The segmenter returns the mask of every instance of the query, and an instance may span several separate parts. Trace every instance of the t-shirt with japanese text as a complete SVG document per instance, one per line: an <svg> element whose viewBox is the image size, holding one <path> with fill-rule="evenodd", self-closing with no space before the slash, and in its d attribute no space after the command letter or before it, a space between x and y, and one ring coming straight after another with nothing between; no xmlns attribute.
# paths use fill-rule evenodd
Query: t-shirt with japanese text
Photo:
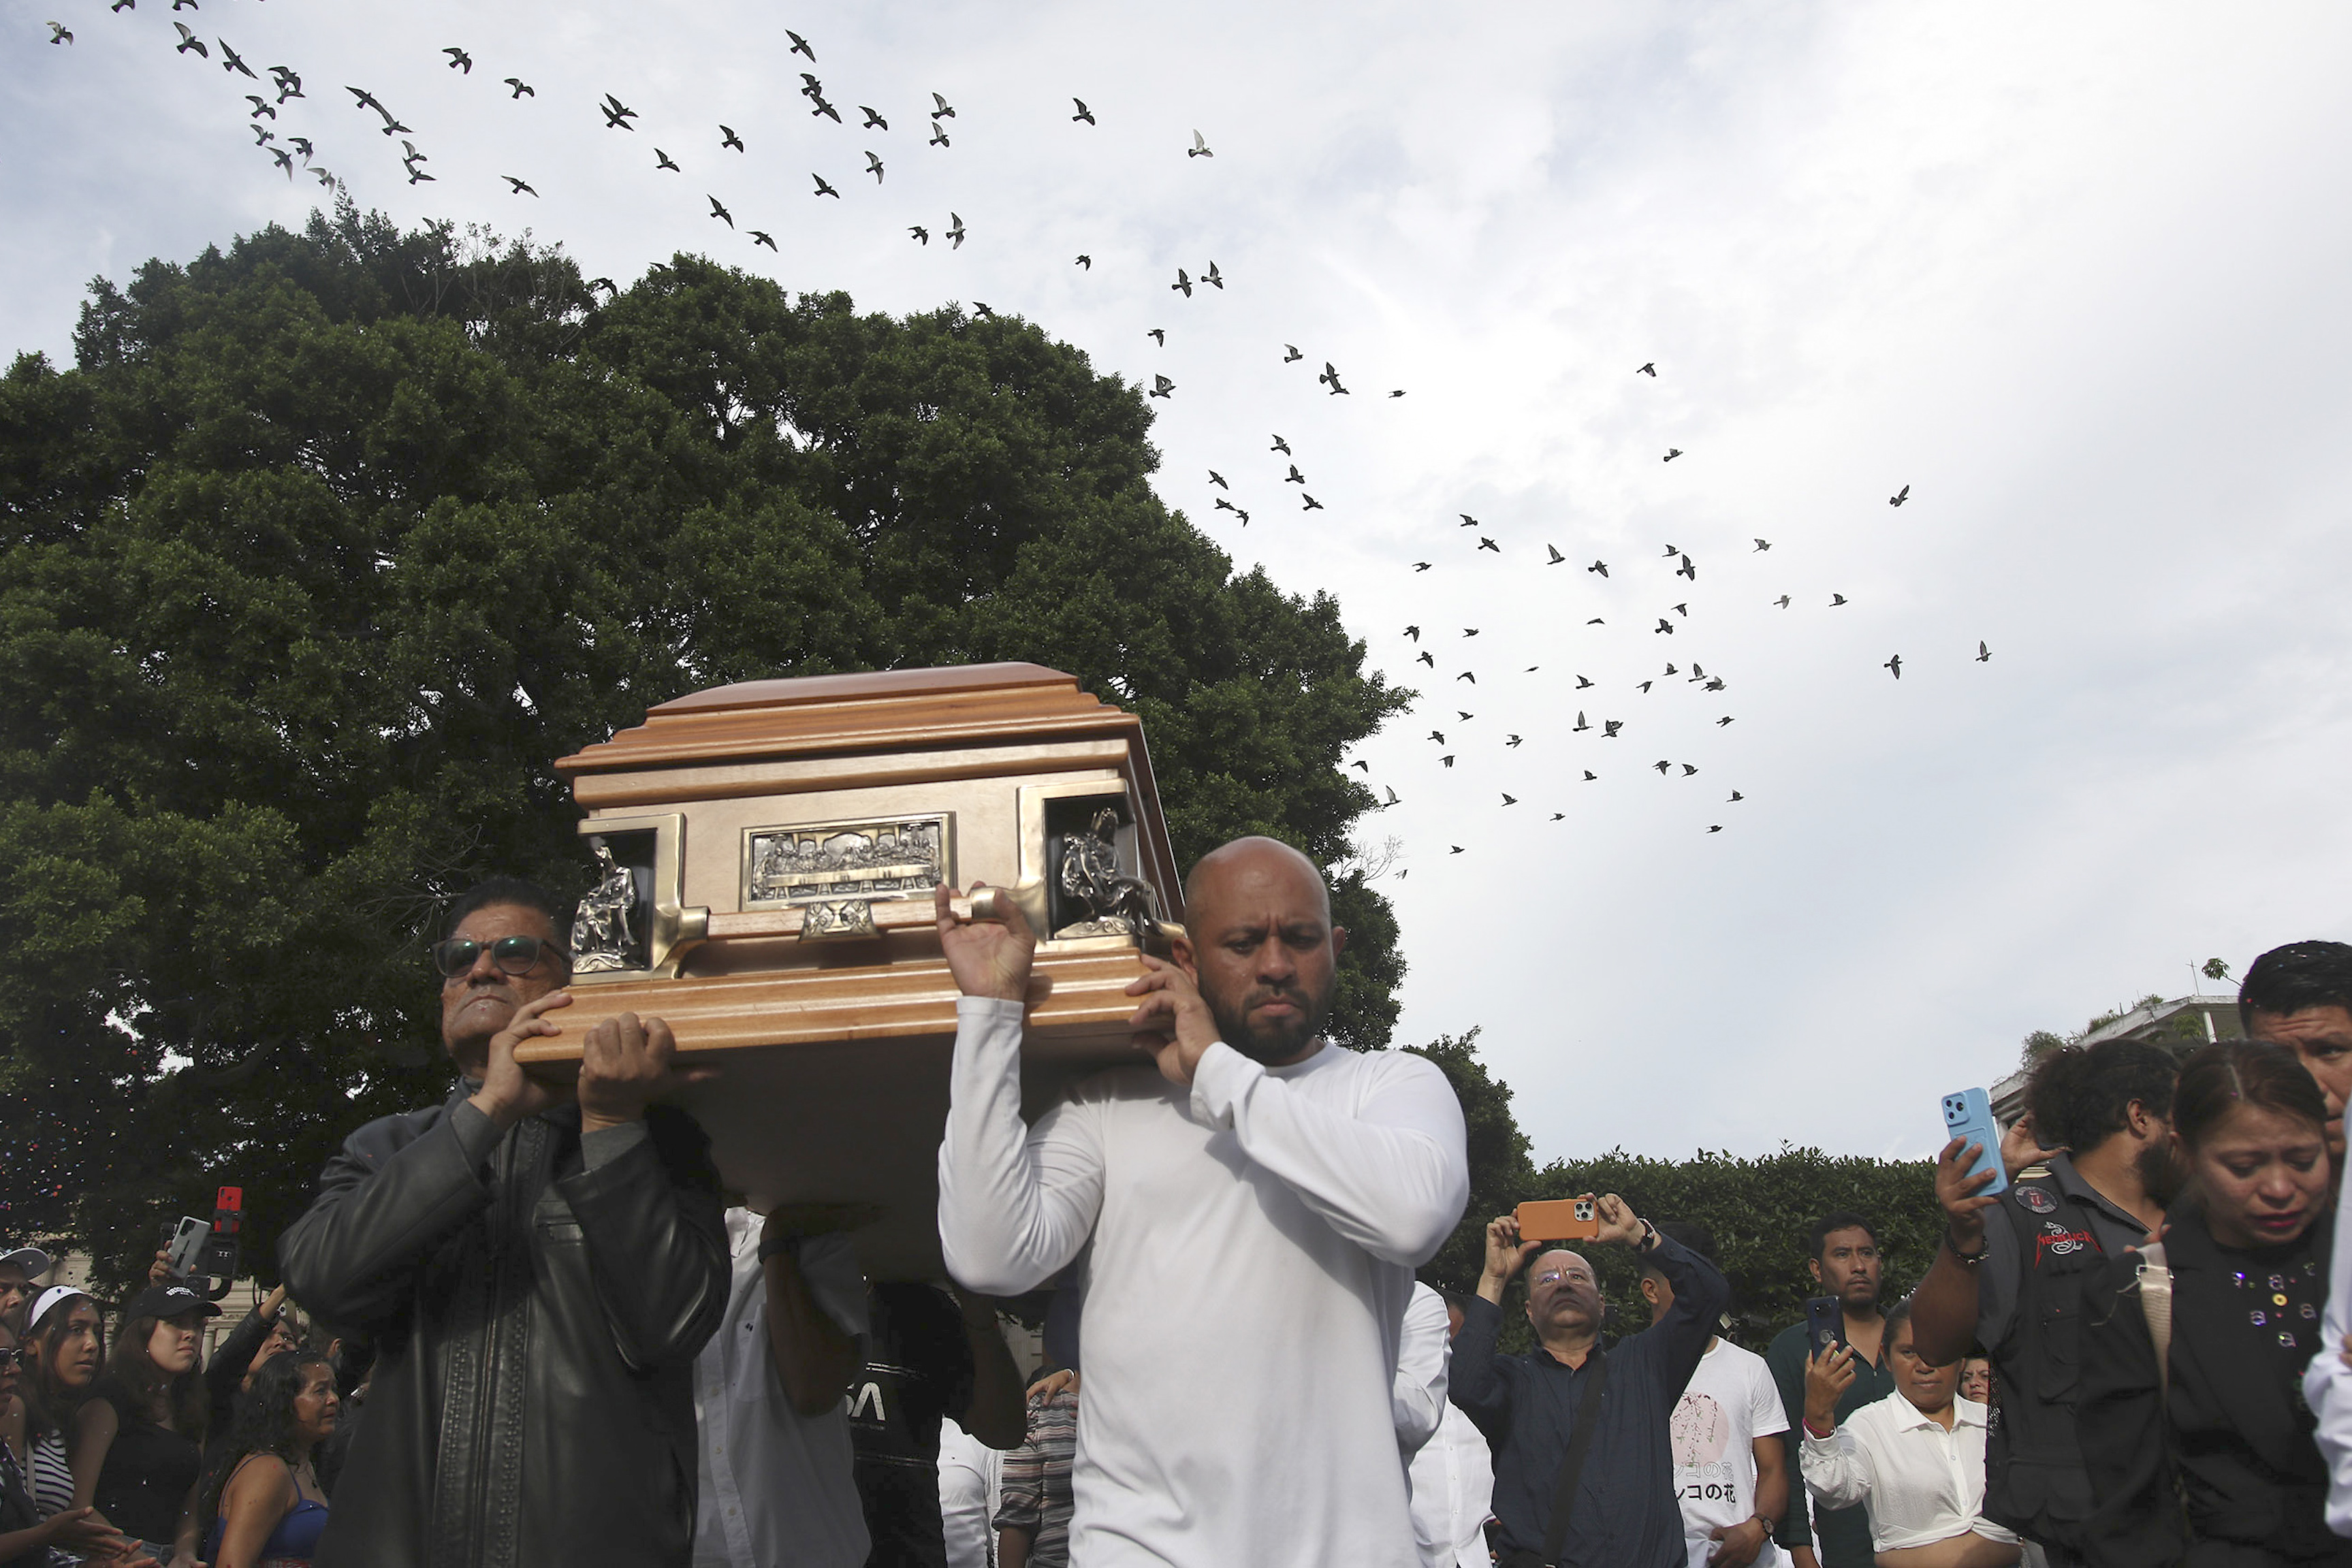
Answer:
<svg viewBox="0 0 2352 1568"><path fill-rule="evenodd" d="M1692 1568L1704 1568L1716 1545L1711 1531L1739 1525L1756 1515L1757 1469L1753 1439L1784 1434L1789 1423L1770 1372L1760 1356L1717 1338L1703 1355L1671 1416L1670 1436L1677 1495ZM1779 1547L1768 1540L1755 1560L1756 1568L1777 1568L1787 1561Z"/></svg>

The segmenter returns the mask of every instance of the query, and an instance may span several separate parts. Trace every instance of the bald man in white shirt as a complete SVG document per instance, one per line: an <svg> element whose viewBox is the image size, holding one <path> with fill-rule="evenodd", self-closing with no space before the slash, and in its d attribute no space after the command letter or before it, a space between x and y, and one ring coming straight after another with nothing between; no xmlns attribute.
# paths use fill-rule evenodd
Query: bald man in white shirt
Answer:
<svg viewBox="0 0 2352 1568"><path fill-rule="evenodd" d="M940 1171L940 1229L950 1273L970 1290L1007 1296L1033 1290L1085 1255L1085 1357L1070 1559L1076 1568L1139 1564L1413 1568L1418 1560L1391 1402L1402 1317L1417 1267L1450 1233L1468 1196L1462 1111L1435 1065L1406 1052L1351 1052L1322 1040L1345 932L1331 925L1328 891L1311 862L1271 839L1243 839L1204 856L1187 884L1189 932L1168 964L1144 956L1131 1024L1150 1061L1092 1076L1027 1128L1020 1119L1019 1046L1034 937L1016 909L1002 924L957 922L943 888L937 900L941 945L962 993Z"/></svg>

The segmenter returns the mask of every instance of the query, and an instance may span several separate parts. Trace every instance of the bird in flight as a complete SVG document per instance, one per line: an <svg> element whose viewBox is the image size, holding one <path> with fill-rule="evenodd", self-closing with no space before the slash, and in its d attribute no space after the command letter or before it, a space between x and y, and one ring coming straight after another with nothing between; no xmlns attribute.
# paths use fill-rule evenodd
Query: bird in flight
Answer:
<svg viewBox="0 0 2352 1568"><path fill-rule="evenodd" d="M1421 629L1416 623L1404 627L1404 633L1413 641L1418 642L1421 634Z"/></svg>
<svg viewBox="0 0 2352 1568"><path fill-rule="evenodd" d="M195 37L192 30L184 24L174 21L173 25L182 36L182 42L175 47L175 52L186 53L192 49L205 58L210 58L210 49L200 40Z"/></svg>
<svg viewBox="0 0 2352 1568"><path fill-rule="evenodd" d="M1420 662L1433 669L1434 665L1433 655L1429 652L1424 650L1416 655L1416 662Z"/></svg>
<svg viewBox="0 0 2352 1568"><path fill-rule="evenodd" d="M1654 362L1646 362L1638 368L1635 373L1650 375L1654 380L1657 374Z"/></svg>
<svg viewBox="0 0 2352 1568"><path fill-rule="evenodd" d="M719 127L722 132L722 148L732 149L740 153L747 151L740 136L732 128L721 123Z"/></svg>
<svg viewBox="0 0 2352 1568"><path fill-rule="evenodd" d="M1457 845L1453 845L1449 847L1452 854L1459 854L1465 852L1464 847Z"/></svg>
<svg viewBox="0 0 2352 1568"><path fill-rule="evenodd" d="M278 89L278 102L281 105L289 99L306 97L301 89L301 79L299 74L281 65L268 68Z"/></svg>
<svg viewBox="0 0 2352 1568"><path fill-rule="evenodd" d="M923 245L928 246L929 235L928 229L920 225L911 225L908 232L912 237L916 237Z"/></svg>
<svg viewBox="0 0 2352 1568"><path fill-rule="evenodd" d="M1466 638L1475 637L1480 634L1480 629L1475 628L1464 628L1462 632L1463 636Z"/></svg>
<svg viewBox="0 0 2352 1568"><path fill-rule="evenodd" d="M1213 497L1213 505L1215 509L1222 509L1229 511L1238 511L1237 507L1225 497Z"/></svg>
<svg viewBox="0 0 2352 1568"><path fill-rule="evenodd" d="M638 116L638 112L622 104L616 96L608 93L600 108L606 117L607 127L634 131L635 127L628 122Z"/></svg>
<svg viewBox="0 0 2352 1568"><path fill-rule="evenodd" d="M1445 737L1442 731L1433 729L1430 733L1428 738L1441 745L1445 744Z"/></svg>
<svg viewBox="0 0 2352 1568"><path fill-rule="evenodd" d="M1506 807L1517 803L1517 798L1507 792L1502 792L1502 805Z"/></svg>
<svg viewBox="0 0 2352 1568"><path fill-rule="evenodd" d="M811 112L813 117L821 116L830 118L839 124L844 122L836 108L820 95L812 95L813 108Z"/></svg>
<svg viewBox="0 0 2352 1568"><path fill-rule="evenodd" d="M1346 395L1348 391L1341 383L1339 374L1331 362L1327 361L1322 371L1318 378L1318 382L1327 383L1332 395Z"/></svg>
<svg viewBox="0 0 2352 1568"><path fill-rule="evenodd" d="M1778 600L1774 601L1780 607L1785 610L1790 606L1791 601L1790 596L1784 594Z"/></svg>
<svg viewBox="0 0 2352 1568"><path fill-rule="evenodd" d="M1661 461L1670 462L1683 454L1680 448L1671 448Z"/></svg>
<svg viewBox="0 0 2352 1568"><path fill-rule="evenodd" d="M255 106L249 117L257 120L264 116L275 120L278 117L276 107L258 95L247 94L246 99Z"/></svg>
<svg viewBox="0 0 2352 1568"><path fill-rule="evenodd" d="M1910 486L1906 484L1897 494L1890 497L1889 506L1898 507L1905 504L1908 497Z"/></svg>
<svg viewBox="0 0 2352 1568"><path fill-rule="evenodd" d="M1734 721L1732 716L1727 716L1718 718L1717 722L1718 727L1727 727Z"/></svg>
<svg viewBox="0 0 2352 1568"><path fill-rule="evenodd" d="M956 111L940 94L934 91L935 109L931 113L931 117L935 120L956 117Z"/></svg>
<svg viewBox="0 0 2352 1568"><path fill-rule="evenodd" d="M1286 354L1282 362L1286 363L1295 361L1303 359L1303 354L1296 345L1286 344Z"/></svg>
<svg viewBox="0 0 2352 1568"><path fill-rule="evenodd" d="M1403 397L1407 393L1402 389L1391 390L1388 395L1392 399Z"/></svg>
<svg viewBox="0 0 2352 1568"><path fill-rule="evenodd" d="M525 95L536 97L534 89L518 78L510 77L503 80L512 89L509 101L516 101Z"/></svg>
<svg viewBox="0 0 2352 1568"><path fill-rule="evenodd" d="M1676 603L1671 607L1677 612L1687 618L1688 614L1686 603Z"/></svg>
<svg viewBox="0 0 2352 1568"><path fill-rule="evenodd" d="M407 183L413 185L416 183L436 181L436 177L423 170L413 165L408 168L408 178Z"/></svg>
<svg viewBox="0 0 2352 1568"><path fill-rule="evenodd" d="M539 194L532 187L523 181L514 176L500 175L511 185L510 194L528 194L535 197Z"/></svg>
<svg viewBox="0 0 2352 1568"><path fill-rule="evenodd" d="M861 129L879 129L887 131L888 128L887 121L871 106L858 106L866 118Z"/></svg>
<svg viewBox="0 0 2352 1568"><path fill-rule="evenodd" d="M723 220L731 230L734 226L730 212L714 196L708 196L711 209L710 215Z"/></svg>
<svg viewBox="0 0 2352 1568"><path fill-rule="evenodd" d="M1154 381L1155 384L1148 395L1154 397L1166 398L1170 396L1174 389L1174 383L1165 375L1155 374Z"/></svg>
<svg viewBox="0 0 2352 1568"><path fill-rule="evenodd" d="M462 47L444 47L443 52L450 57L448 63L449 68L459 68L463 74L469 76L473 62L471 56Z"/></svg>
<svg viewBox="0 0 2352 1568"><path fill-rule="evenodd" d="M1681 563L1675 574L1696 581L1695 563L1685 555L1681 558Z"/></svg>
<svg viewBox="0 0 2352 1568"><path fill-rule="evenodd" d="M1228 482L1215 469L1207 470L1211 482L1230 491L1231 487Z"/></svg>
<svg viewBox="0 0 2352 1568"><path fill-rule="evenodd" d="M1656 630L1654 633L1674 634L1675 630L1672 623L1662 617L1658 622Z"/></svg>
<svg viewBox="0 0 2352 1568"><path fill-rule="evenodd" d="M1653 764L1654 768L1664 776L1669 772L1673 765L1669 759L1661 759Z"/></svg>
<svg viewBox="0 0 2352 1568"><path fill-rule="evenodd" d="M1588 730L1591 727L1586 719L1584 713L1580 709L1577 714L1576 722L1571 727L1571 733L1579 733Z"/></svg>
<svg viewBox="0 0 2352 1568"><path fill-rule="evenodd" d="M1311 496L1302 491L1303 510L1324 509L1321 504Z"/></svg>
<svg viewBox="0 0 2352 1568"><path fill-rule="evenodd" d="M225 40L218 40L224 57L222 63L225 72L236 72L256 80L260 79Z"/></svg>
<svg viewBox="0 0 2352 1568"><path fill-rule="evenodd" d="M1268 450L1286 455L1291 455L1292 450L1286 441L1276 433L1272 433L1273 445Z"/></svg>
<svg viewBox="0 0 2352 1568"><path fill-rule="evenodd" d="M812 192L813 195L824 196L828 195L839 201L841 193L820 176L813 173L812 177L814 182L815 189Z"/></svg>
<svg viewBox="0 0 2352 1568"><path fill-rule="evenodd" d="M1506 747L1516 748L1523 744L1521 737L1516 733L1507 734Z"/></svg>
<svg viewBox="0 0 2352 1568"><path fill-rule="evenodd" d="M1745 799L1741 791L1734 790L1729 796L1727 803L1739 802Z"/></svg>
<svg viewBox="0 0 2352 1568"><path fill-rule="evenodd" d="M1895 679L1900 680L1902 670L1902 661L1899 653L1893 656L1882 666L1891 671Z"/></svg>
<svg viewBox="0 0 2352 1568"><path fill-rule="evenodd" d="M972 307L974 319L994 319L995 313L986 302L975 300Z"/></svg>
<svg viewBox="0 0 2352 1568"><path fill-rule="evenodd" d="M1703 685L1702 690L1709 692L1724 690L1725 684L1719 676L1709 680Z"/></svg>
<svg viewBox="0 0 2352 1568"><path fill-rule="evenodd" d="M1473 685L1476 684L1474 672L1465 671L1455 676L1457 681L1466 681Z"/></svg>
<svg viewBox="0 0 2352 1568"><path fill-rule="evenodd" d="M773 251L779 248L772 237L763 231L754 230L749 231L751 238L755 244L764 246Z"/></svg>
<svg viewBox="0 0 2352 1568"><path fill-rule="evenodd" d="M1842 593L1833 593L1830 607L1837 607L1844 605L1849 601Z"/></svg>
<svg viewBox="0 0 2352 1568"><path fill-rule="evenodd" d="M1976 658L1977 662L1989 662L1990 657L1989 648L1984 642L1980 640Z"/></svg>
<svg viewBox="0 0 2352 1568"><path fill-rule="evenodd" d="M1461 526L1465 528L1475 528L1478 526L1477 520L1471 514L1457 514L1461 520Z"/></svg>
<svg viewBox="0 0 2352 1568"><path fill-rule="evenodd" d="M1224 284L1216 264L1212 260L1202 277L1202 281L1221 290Z"/></svg>
<svg viewBox="0 0 2352 1568"><path fill-rule="evenodd" d="M787 37L792 41L788 54L796 54L803 56L814 63L816 57L805 38L790 29L786 29Z"/></svg>
<svg viewBox="0 0 2352 1568"><path fill-rule="evenodd" d="M1297 483L1303 486L1306 482L1302 473L1293 462L1288 466L1289 472L1283 482L1289 483Z"/></svg>
<svg viewBox="0 0 2352 1568"><path fill-rule="evenodd" d="M1383 806L1391 806L1400 802L1392 787L1384 787L1386 793L1386 799Z"/></svg>
<svg viewBox="0 0 2352 1568"><path fill-rule="evenodd" d="M929 145L946 147L951 146L951 141L945 132L943 127L934 121L932 134Z"/></svg>
<svg viewBox="0 0 2352 1568"><path fill-rule="evenodd" d="M293 172L293 156L289 151L283 149L271 149L270 152L274 161L286 173L290 183Z"/></svg>
<svg viewBox="0 0 2352 1568"><path fill-rule="evenodd" d="M668 156L665 151L656 147L657 163L657 170L665 169L673 172L682 172L679 166Z"/></svg>
<svg viewBox="0 0 2352 1568"><path fill-rule="evenodd" d="M52 30L52 36L49 41L52 45L71 45L73 41L73 34L62 25L52 20L47 22Z"/></svg>
<svg viewBox="0 0 2352 1568"><path fill-rule="evenodd" d="M1185 269L1180 267L1177 270L1177 281L1170 286L1172 291L1181 292L1188 298L1192 297L1193 284Z"/></svg>
<svg viewBox="0 0 2352 1568"><path fill-rule="evenodd" d="M1160 347L1165 347L1165 329L1154 328L1147 330L1147 336L1153 338Z"/></svg>
<svg viewBox="0 0 2352 1568"><path fill-rule="evenodd" d="M1685 762L1682 766L1685 777L1694 776L1698 770L1695 766Z"/></svg>
<svg viewBox="0 0 2352 1568"><path fill-rule="evenodd" d="M1194 145L1187 151L1187 157L1213 157L1213 153L1205 142L1201 133L1195 129L1192 133Z"/></svg>
<svg viewBox="0 0 2352 1568"><path fill-rule="evenodd" d="M1481 536L1475 549L1500 554L1499 547L1491 538Z"/></svg>
<svg viewBox="0 0 2352 1568"><path fill-rule="evenodd" d="M1585 689L1591 688L1595 684L1588 678L1580 674L1575 676L1577 684L1575 689Z"/></svg>
<svg viewBox="0 0 2352 1568"><path fill-rule="evenodd" d="M298 152L307 163L313 156L313 145L308 139L300 137L289 137L289 144Z"/></svg>
<svg viewBox="0 0 2352 1568"><path fill-rule="evenodd" d="M1758 537L1754 541L1756 552L1769 551L1771 547L1769 541Z"/></svg>
<svg viewBox="0 0 2352 1568"><path fill-rule="evenodd" d="M1664 558L1670 559L1676 558L1681 553L1679 548L1668 543L1664 548Z"/></svg>
<svg viewBox="0 0 2352 1568"><path fill-rule="evenodd" d="M1711 825L1706 830L1709 833L1717 833L1724 831L1721 825Z"/></svg>
<svg viewBox="0 0 2352 1568"><path fill-rule="evenodd" d="M1618 737L1624 721L1603 721L1603 739Z"/></svg>
<svg viewBox="0 0 2352 1568"><path fill-rule="evenodd" d="M1091 271L1091 255L1082 253L1075 258L1074 265L1079 265L1085 269Z"/></svg>
<svg viewBox="0 0 2352 1568"><path fill-rule="evenodd" d="M1588 573L1599 574L1605 578L1609 577L1609 569L1604 561L1597 559L1593 564L1585 569Z"/></svg>
<svg viewBox="0 0 2352 1568"><path fill-rule="evenodd" d="M953 242L950 248L960 248L965 238L965 231L959 215L951 211L951 225L946 232L947 236Z"/></svg>
<svg viewBox="0 0 2352 1568"><path fill-rule="evenodd" d="M1432 563L1425 561L1417 561L1412 564L1416 572L1424 572L1431 570Z"/></svg>
<svg viewBox="0 0 2352 1568"><path fill-rule="evenodd" d="M1082 121L1089 125L1096 125L1097 121L1093 113L1083 100L1073 97L1073 102L1077 111L1072 116L1073 122Z"/></svg>
<svg viewBox="0 0 2352 1568"><path fill-rule="evenodd" d="M1567 559L1551 545L1547 543L1545 547L1549 554L1549 558L1546 564L1552 565L1562 564Z"/></svg>
<svg viewBox="0 0 2352 1568"><path fill-rule="evenodd" d="M884 162L879 157L869 150L866 153L867 167L866 171L874 175L878 184L882 183L884 177Z"/></svg>
<svg viewBox="0 0 2352 1568"><path fill-rule="evenodd" d="M1597 781L1598 776L1589 770L1583 770L1583 781Z"/></svg>
<svg viewBox="0 0 2352 1568"><path fill-rule="evenodd" d="M1557 821L1565 820L1565 812L1554 812L1549 819L1550 821Z"/></svg>

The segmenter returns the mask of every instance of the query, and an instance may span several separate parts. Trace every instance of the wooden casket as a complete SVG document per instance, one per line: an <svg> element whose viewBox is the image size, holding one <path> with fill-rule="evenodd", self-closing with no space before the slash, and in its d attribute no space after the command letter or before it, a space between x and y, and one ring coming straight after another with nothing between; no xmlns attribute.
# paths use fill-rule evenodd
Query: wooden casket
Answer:
<svg viewBox="0 0 2352 1568"><path fill-rule="evenodd" d="M1081 692L1074 676L1028 664L1003 664L750 683L702 692L651 708L643 725L558 761L587 818L579 826L600 878L575 920L573 1005L551 1016L565 1031L518 1051L536 1072L575 1064L588 1025L625 1011L666 1020L688 1060L715 1071L682 1097L711 1135L722 1177L761 1208L778 1203L871 1203L883 1217L856 1234L862 1263L872 1279L939 1278L935 1176L958 993L938 944L933 888L985 883L1018 902L1041 936L1028 1004L1023 1094L1031 1115L1075 1072L1135 1057L1127 1025L1140 949L1181 930L1180 884L1139 718Z"/></svg>

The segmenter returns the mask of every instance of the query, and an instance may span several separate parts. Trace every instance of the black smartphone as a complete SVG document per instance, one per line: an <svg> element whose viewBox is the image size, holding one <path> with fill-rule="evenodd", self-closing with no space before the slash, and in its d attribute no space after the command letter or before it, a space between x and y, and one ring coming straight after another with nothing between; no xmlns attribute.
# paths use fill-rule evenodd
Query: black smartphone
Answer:
<svg viewBox="0 0 2352 1568"><path fill-rule="evenodd" d="M1842 1303L1837 1297L1822 1296L1807 1299L1805 1303L1808 1347L1811 1354L1821 1355L1832 1347L1846 1347Z"/></svg>

